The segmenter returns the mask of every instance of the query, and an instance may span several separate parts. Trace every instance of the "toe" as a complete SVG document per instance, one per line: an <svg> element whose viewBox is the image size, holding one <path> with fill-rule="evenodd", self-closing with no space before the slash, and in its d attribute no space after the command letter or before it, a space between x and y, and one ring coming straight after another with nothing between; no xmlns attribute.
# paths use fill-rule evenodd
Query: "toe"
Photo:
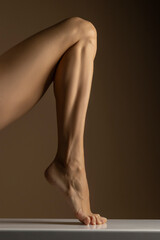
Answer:
<svg viewBox="0 0 160 240"><path fill-rule="evenodd" d="M91 224L94 225L96 224L96 217L93 215L90 216L91 220Z"/></svg>
<svg viewBox="0 0 160 240"><path fill-rule="evenodd" d="M96 224L98 224L98 225L102 224L102 223L99 216L97 215L95 215L96 220Z"/></svg>
<svg viewBox="0 0 160 240"><path fill-rule="evenodd" d="M85 225L91 224L90 223L90 218L88 217L87 216L84 220Z"/></svg>
<svg viewBox="0 0 160 240"><path fill-rule="evenodd" d="M103 217L101 217L101 221L104 223L108 222L107 221L107 218Z"/></svg>
<svg viewBox="0 0 160 240"><path fill-rule="evenodd" d="M83 223L87 225L88 223L89 221L90 223L90 218L84 214L82 210L81 209L75 213L76 218L77 218Z"/></svg>

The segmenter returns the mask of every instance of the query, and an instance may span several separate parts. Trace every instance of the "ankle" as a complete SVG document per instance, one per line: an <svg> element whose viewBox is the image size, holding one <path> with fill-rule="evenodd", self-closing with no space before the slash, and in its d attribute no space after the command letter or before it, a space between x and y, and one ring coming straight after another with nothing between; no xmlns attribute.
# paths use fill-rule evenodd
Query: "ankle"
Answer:
<svg viewBox="0 0 160 240"><path fill-rule="evenodd" d="M73 172L77 171L79 172L83 170L84 170L84 157L83 155L76 157L77 156L67 157L61 157L63 156L57 153L55 158L54 161L55 163L59 164L62 168L66 169L67 172Z"/></svg>

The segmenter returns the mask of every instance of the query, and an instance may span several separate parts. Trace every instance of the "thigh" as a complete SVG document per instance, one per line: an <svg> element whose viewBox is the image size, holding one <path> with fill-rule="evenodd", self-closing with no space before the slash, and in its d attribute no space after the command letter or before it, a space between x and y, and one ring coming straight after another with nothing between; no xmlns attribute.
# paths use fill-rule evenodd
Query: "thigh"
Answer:
<svg viewBox="0 0 160 240"><path fill-rule="evenodd" d="M49 86L51 78L50 79L50 74L55 68L57 63L66 50L71 46L78 41L78 35L76 31L76 21L78 21L78 18L68 18L54 25L35 34L21 42L16 45L0 56L0 129L4 128L7 125L25 113L32 108L41 97L46 89L46 86Z"/></svg>

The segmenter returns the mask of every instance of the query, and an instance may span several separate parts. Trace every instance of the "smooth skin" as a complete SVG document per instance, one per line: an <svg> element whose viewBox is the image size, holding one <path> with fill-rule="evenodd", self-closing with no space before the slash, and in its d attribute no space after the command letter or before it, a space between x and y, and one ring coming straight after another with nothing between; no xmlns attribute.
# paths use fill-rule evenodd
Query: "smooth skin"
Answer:
<svg viewBox="0 0 160 240"><path fill-rule="evenodd" d="M97 31L93 24L89 21L79 17L71 17L65 19L58 23L33 35L16 45L0 56L0 130L1 130L32 109L35 104L40 100L53 81L53 90L55 97L56 103L58 134L58 146L56 155L50 165L45 169L44 174L47 181L52 185L58 187L63 193L73 210L75 217L85 224L101 224L106 223L107 219L91 211L90 204L88 183L86 175L83 141L86 115L90 95L94 66L94 61L97 50Z"/></svg>

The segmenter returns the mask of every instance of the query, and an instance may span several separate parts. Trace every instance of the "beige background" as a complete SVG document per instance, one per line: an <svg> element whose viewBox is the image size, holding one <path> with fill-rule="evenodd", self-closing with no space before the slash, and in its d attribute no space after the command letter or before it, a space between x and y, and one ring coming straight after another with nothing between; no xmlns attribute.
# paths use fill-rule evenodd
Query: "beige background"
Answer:
<svg viewBox="0 0 160 240"><path fill-rule="evenodd" d="M108 218L160 218L160 178L159 174L160 160L159 140L160 132L159 124L160 120L159 109L160 98L159 93L159 44L160 40L158 35L159 19L159 6L158 1L126 0L83 0L79 1L73 0L25 0L0 0L0 54L24 39L41 30L56 23L66 17L77 16L84 18L92 22L98 30L98 49L95 61L95 69L90 100L87 115L85 131L85 153L87 173L90 189L92 211ZM0 217L37 218L73 218L72 212L65 200L64 195L47 183L43 176L44 170L53 159L57 149L57 130L55 101L52 84L45 95L33 109L16 121L8 126L0 132Z"/></svg>

